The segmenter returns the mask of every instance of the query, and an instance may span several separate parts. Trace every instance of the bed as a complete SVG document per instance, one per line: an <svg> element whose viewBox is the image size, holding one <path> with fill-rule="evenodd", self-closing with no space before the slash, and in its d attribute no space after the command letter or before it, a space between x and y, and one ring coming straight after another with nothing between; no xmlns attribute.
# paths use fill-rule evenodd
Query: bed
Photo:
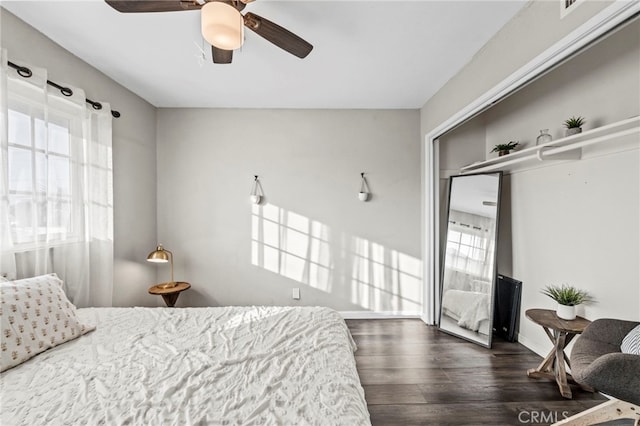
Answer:
<svg viewBox="0 0 640 426"><path fill-rule="evenodd" d="M218 308L87 308L74 310L85 334L40 353L0 374L1 425L82 424L260 425L265 424L326 425L369 425L370 421L353 354L355 346L348 329L339 314L331 309L318 307L222 307ZM12 301L8 292L3 291L3 329Z"/></svg>
<svg viewBox="0 0 640 426"><path fill-rule="evenodd" d="M456 321L459 326L472 331L487 335L489 334L489 309L491 302L487 293L472 291L468 291L453 289L444 291L442 302L442 313Z"/></svg>

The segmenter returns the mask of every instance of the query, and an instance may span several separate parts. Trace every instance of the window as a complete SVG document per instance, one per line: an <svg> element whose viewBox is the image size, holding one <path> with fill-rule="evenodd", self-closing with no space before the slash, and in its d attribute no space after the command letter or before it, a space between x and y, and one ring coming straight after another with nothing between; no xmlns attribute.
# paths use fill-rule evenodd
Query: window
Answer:
<svg viewBox="0 0 640 426"><path fill-rule="evenodd" d="M71 87L63 92L49 82L46 69L33 67L27 78L5 62L0 61L0 115L2 130L0 136L0 270L18 278L55 273L63 280L67 296L78 307L112 305L113 274L113 176L112 153L112 116L108 103L100 110L88 109L83 89ZM0 56L4 59L6 51L0 48Z"/></svg>
<svg viewBox="0 0 640 426"><path fill-rule="evenodd" d="M80 120L65 112L62 104L60 109L50 107L45 111L43 107L27 100L15 97L9 99L8 118L8 191L9 217L11 237L16 247L32 245L39 242L62 243L79 238L78 231L73 225L72 216L77 209L83 206L74 205L74 193L79 191L73 175L77 175L78 151L73 145L71 135L74 126L81 126ZM48 117L45 125L45 112Z"/></svg>
<svg viewBox="0 0 640 426"><path fill-rule="evenodd" d="M452 265L453 269L467 273L471 273L478 277L489 278L487 275L486 265L492 265L493 259L488 259L487 256L491 256L492 251L489 250L489 240L480 234L479 230L470 230L466 232L462 229L450 229L447 233L446 255L448 259L447 264ZM461 224L460 228L466 226Z"/></svg>

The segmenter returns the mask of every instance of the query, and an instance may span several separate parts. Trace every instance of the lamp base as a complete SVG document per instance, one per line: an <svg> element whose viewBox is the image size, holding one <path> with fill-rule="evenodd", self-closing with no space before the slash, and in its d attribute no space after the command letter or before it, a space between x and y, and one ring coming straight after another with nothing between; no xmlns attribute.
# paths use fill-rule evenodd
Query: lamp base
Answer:
<svg viewBox="0 0 640 426"><path fill-rule="evenodd" d="M162 289L166 289L175 287L177 284L177 282L165 282L167 283L162 283L155 286Z"/></svg>

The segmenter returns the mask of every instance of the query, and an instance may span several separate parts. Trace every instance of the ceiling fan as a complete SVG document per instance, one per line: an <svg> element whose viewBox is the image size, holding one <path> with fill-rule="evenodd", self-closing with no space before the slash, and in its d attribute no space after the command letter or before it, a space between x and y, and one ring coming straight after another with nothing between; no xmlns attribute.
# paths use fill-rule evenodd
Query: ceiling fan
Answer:
<svg viewBox="0 0 640 426"><path fill-rule="evenodd" d="M116 10L123 13L168 12L201 9L202 34L205 40L211 44L213 63L227 64L232 62L233 51L241 46L244 40L244 30L245 26L270 42L288 52L300 58L305 58L313 48L311 44L284 28L258 15L249 12L243 15L240 13L246 5L255 0L104 0Z"/></svg>

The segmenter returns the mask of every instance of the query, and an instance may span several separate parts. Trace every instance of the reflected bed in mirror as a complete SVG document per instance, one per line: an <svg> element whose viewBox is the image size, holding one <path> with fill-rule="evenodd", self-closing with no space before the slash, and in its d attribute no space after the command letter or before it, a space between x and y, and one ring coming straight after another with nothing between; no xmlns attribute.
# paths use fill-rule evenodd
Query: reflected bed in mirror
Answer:
<svg viewBox="0 0 640 426"><path fill-rule="evenodd" d="M494 292L496 276L497 235L502 172L456 176L450 178L445 254L442 266L440 330L477 343L487 347L491 346Z"/></svg>

